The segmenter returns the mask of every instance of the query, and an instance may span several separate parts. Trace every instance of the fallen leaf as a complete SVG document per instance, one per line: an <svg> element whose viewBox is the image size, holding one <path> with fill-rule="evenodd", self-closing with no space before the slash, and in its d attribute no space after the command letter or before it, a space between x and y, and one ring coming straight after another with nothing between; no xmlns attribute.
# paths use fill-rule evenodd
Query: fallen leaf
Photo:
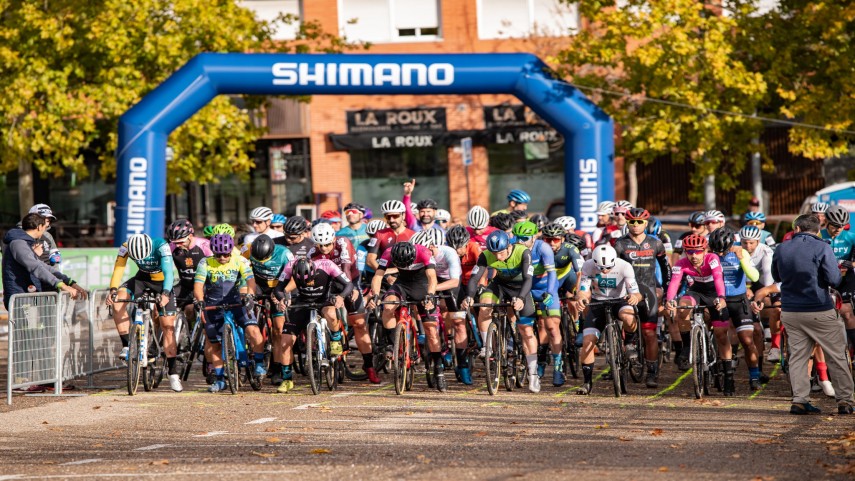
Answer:
<svg viewBox="0 0 855 481"><path fill-rule="evenodd" d="M101 408L101 406L95 406L91 409L96 410L97 410Z"/></svg>
<svg viewBox="0 0 855 481"><path fill-rule="evenodd" d="M46 421L43 421L42 424L50 424Z"/></svg>
<svg viewBox="0 0 855 481"><path fill-rule="evenodd" d="M663 434L663 430L659 428L657 428L651 431L650 430L650 435L653 436L660 436Z"/></svg>
<svg viewBox="0 0 855 481"><path fill-rule="evenodd" d="M621 441L627 442L632 441L632 438L622 436L618 438Z"/></svg>
<svg viewBox="0 0 855 481"><path fill-rule="evenodd" d="M169 460L165 459L160 459L162 460L156 460L149 463L149 465L167 465L169 464Z"/></svg>
<svg viewBox="0 0 855 481"><path fill-rule="evenodd" d="M682 445L680 444L671 444L670 447L674 449L678 449L682 447Z"/></svg>
<svg viewBox="0 0 855 481"><path fill-rule="evenodd" d="M277 443L281 441L281 439L276 437L272 437L265 439L266 442L271 443Z"/></svg>
<svg viewBox="0 0 855 481"><path fill-rule="evenodd" d="M481 432L475 433L474 436L482 437L487 435L489 433L482 431Z"/></svg>
<svg viewBox="0 0 855 481"><path fill-rule="evenodd" d="M50 461L42 461L42 465L43 464L49 465L56 464L56 461L48 460Z"/></svg>
<svg viewBox="0 0 855 481"><path fill-rule="evenodd" d="M606 423L603 424L594 426L594 429L605 429L609 427L610 426Z"/></svg>
<svg viewBox="0 0 855 481"><path fill-rule="evenodd" d="M668 472L669 470L670 469L666 466L661 466L663 467L659 467L658 470L660 472Z"/></svg>
<svg viewBox="0 0 855 481"><path fill-rule="evenodd" d="M276 456L274 453L268 453L252 452L253 455L256 456L264 458L272 458Z"/></svg>
<svg viewBox="0 0 855 481"><path fill-rule="evenodd" d="M417 460L423 463L424 464L429 464L431 461L432 460L428 458L423 455L419 454L421 455L417 455Z"/></svg>
<svg viewBox="0 0 855 481"><path fill-rule="evenodd" d="M414 412L411 411L404 413L409 416L412 415L414 415Z"/></svg>
<svg viewBox="0 0 855 481"><path fill-rule="evenodd" d="M266 427L265 432L277 432L283 429L281 428L267 428Z"/></svg>
<svg viewBox="0 0 855 481"><path fill-rule="evenodd" d="M511 424L519 424L519 422L517 421L511 421L510 425Z"/></svg>
<svg viewBox="0 0 855 481"><path fill-rule="evenodd" d="M759 439L756 439L751 441L752 443L760 445L780 444L784 444L779 440L773 439L768 439L763 438Z"/></svg>
<svg viewBox="0 0 855 481"><path fill-rule="evenodd" d="M309 450L310 454L330 454L331 452L330 450L321 448L317 448L310 451Z"/></svg>
<svg viewBox="0 0 855 481"><path fill-rule="evenodd" d="M99 448L105 446L101 443L95 443L97 444L93 444L92 447Z"/></svg>
<svg viewBox="0 0 855 481"><path fill-rule="evenodd" d="M428 409L427 411L426 409L426 413L433 413L432 409Z"/></svg>
<svg viewBox="0 0 855 481"><path fill-rule="evenodd" d="M735 459L740 459L741 457L742 456L738 453L736 453L730 456Z"/></svg>
<svg viewBox="0 0 855 481"><path fill-rule="evenodd" d="M300 437L294 438L288 441L291 443L301 443L305 442L305 437L301 436Z"/></svg>

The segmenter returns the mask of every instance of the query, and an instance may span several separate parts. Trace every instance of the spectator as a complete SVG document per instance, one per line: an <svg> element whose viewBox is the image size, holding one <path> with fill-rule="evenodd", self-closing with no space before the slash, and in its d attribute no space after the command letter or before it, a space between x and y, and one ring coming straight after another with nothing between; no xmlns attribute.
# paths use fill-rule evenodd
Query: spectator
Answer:
<svg viewBox="0 0 855 481"><path fill-rule="evenodd" d="M2 262L2 276L4 288L4 304L7 309L12 295L21 293L44 292L53 288L69 293L73 299L86 296L85 291L76 283L58 270L39 261L38 251L43 250L40 241L47 229L46 218L38 213L28 213L21 222L21 228L14 228L8 231L3 240L4 250Z"/></svg>
<svg viewBox="0 0 855 481"><path fill-rule="evenodd" d="M46 204L36 204L29 209L28 213L37 213L45 217L47 227L41 239L36 242L43 243L43 248L40 252L39 259L43 262L49 265L58 265L61 261L61 254L53 237L48 231L51 227L52 222L57 219L52 212L51 208ZM20 222L17 225L18 228L22 227Z"/></svg>
<svg viewBox="0 0 855 481"><path fill-rule="evenodd" d="M782 296L782 310L781 319L788 335L790 350L789 373L793 394L790 414L808 414L821 412L809 402L811 390L808 369L808 360L817 342L824 351L831 379L835 389L839 414L853 414L853 381L849 373L845 351L847 343L843 321L838 316L828 289L841 284L842 276L831 246L819 238L820 222L816 215L800 215L794 223L795 234L791 241L781 244L775 252L772 265L772 275L775 282L779 282Z"/></svg>
<svg viewBox="0 0 855 481"><path fill-rule="evenodd" d="M760 202L759 198L753 196L749 203L747 212L761 212L760 206Z"/></svg>

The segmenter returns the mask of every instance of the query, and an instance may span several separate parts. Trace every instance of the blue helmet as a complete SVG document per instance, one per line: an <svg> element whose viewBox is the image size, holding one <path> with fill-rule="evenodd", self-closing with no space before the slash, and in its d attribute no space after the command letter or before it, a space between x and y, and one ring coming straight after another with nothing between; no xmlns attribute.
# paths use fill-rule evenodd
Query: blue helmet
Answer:
<svg viewBox="0 0 855 481"><path fill-rule="evenodd" d="M524 203L526 204L531 202L531 198L527 192L521 190L515 189L510 191L507 197L508 201L512 201L518 203Z"/></svg>
<svg viewBox="0 0 855 481"><path fill-rule="evenodd" d="M757 221L764 222L766 221L766 217L764 213L760 212L748 212L744 215L744 219L746 222L751 221Z"/></svg>
<svg viewBox="0 0 855 481"><path fill-rule="evenodd" d="M661 234L662 228L662 224L660 220L656 217L650 217L646 230L646 233L655 237L657 237Z"/></svg>
<svg viewBox="0 0 855 481"><path fill-rule="evenodd" d="M283 214L274 214L274 215L271 221L271 224L280 224L284 225L287 219L286 218Z"/></svg>
<svg viewBox="0 0 855 481"><path fill-rule="evenodd" d="M510 239L508 235L505 231L497 230L489 234L486 240L486 244L487 248L490 252L498 252L508 248L510 244Z"/></svg>

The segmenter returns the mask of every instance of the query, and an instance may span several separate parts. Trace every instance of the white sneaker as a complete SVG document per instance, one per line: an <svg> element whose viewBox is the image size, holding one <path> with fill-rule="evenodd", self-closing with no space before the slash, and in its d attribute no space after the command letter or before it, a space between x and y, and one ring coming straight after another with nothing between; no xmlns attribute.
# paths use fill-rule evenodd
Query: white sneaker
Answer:
<svg viewBox="0 0 855 481"><path fill-rule="evenodd" d="M119 354L118 353L118 358L124 361L128 361L129 351L129 347L123 347Z"/></svg>
<svg viewBox="0 0 855 481"><path fill-rule="evenodd" d="M534 393L538 393L541 389L540 378L535 374L529 376L529 384L528 388L530 392Z"/></svg>
<svg viewBox="0 0 855 481"><path fill-rule="evenodd" d="M771 348L768 353L767 356L767 361L772 362L779 362L781 359L781 352L779 348Z"/></svg>
<svg viewBox="0 0 855 481"><path fill-rule="evenodd" d="M478 356L480 359L484 359L486 356L486 347L482 347L479 352Z"/></svg>
<svg viewBox="0 0 855 481"><path fill-rule="evenodd" d="M835 391L832 384L829 379L825 381L820 381L819 383L824 393L827 397L835 397Z"/></svg>
<svg viewBox="0 0 855 481"><path fill-rule="evenodd" d="M183 387L178 374L169 375L169 379L170 387L173 391L178 392L183 391Z"/></svg>

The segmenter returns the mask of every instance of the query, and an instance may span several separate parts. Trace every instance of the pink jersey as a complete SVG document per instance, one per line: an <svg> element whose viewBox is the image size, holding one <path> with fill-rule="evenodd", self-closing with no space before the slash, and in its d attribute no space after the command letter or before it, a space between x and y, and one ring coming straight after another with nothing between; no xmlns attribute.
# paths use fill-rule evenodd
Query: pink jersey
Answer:
<svg viewBox="0 0 855 481"><path fill-rule="evenodd" d="M725 297L725 288L722 268L719 257L715 254L711 253L706 253L700 268L696 269L691 263L687 257L680 258L672 269L672 274L670 283L667 294L667 300L673 300L680 288L683 277L686 277L690 290L704 294L720 297Z"/></svg>
<svg viewBox="0 0 855 481"><path fill-rule="evenodd" d="M491 226L487 226L482 234L475 234L474 228L466 226L466 228L470 235L470 239L476 242L480 246L481 250L486 250L486 240L490 233L497 230L497 229Z"/></svg>
<svg viewBox="0 0 855 481"><path fill-rule="evenodd" d="M207 257L213 256L213 254L210 248L210 244L209 240L199 236L194 236L193 240L188 250L193 250L194 247L198 247L199 250ZM177 244L173 242L170 242L170 250L174 252L177 247Z"/></svg>

